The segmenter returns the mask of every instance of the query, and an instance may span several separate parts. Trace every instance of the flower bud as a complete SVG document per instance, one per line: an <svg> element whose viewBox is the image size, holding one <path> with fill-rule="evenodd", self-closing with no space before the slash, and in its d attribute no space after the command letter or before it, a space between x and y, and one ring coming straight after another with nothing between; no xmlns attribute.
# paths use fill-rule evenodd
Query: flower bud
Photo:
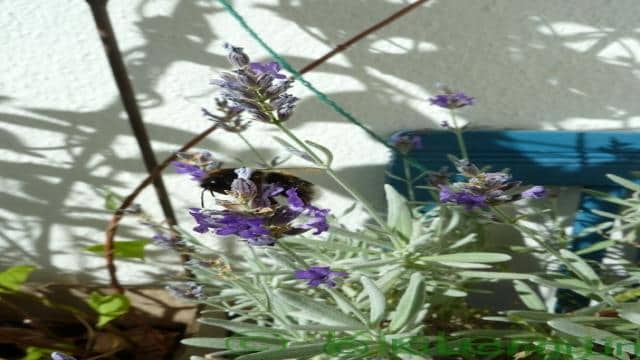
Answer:
<svg viewBox="0 0 640 360"><path fill-rule="evenodd" d="M224 47L229 51L228 55L228 59L232 66L239 68L245 67L249 64L250 60L248 56L244 53L242 48L232 46L231 44L225 43Z"/></svg>

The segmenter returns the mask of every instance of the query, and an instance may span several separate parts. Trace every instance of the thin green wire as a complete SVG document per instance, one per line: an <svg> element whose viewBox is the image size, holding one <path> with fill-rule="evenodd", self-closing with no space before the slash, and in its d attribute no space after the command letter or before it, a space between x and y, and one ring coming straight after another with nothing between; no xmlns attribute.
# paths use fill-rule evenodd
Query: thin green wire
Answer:
<svg viewBox="0 0 640 360"><path fill-rule="evenodd" d="M319 90L303 77L301 73L292 66L263 40L234 8L227 0L217 0L225 9L225 10L235 18L245 31L249 33L253 39L259 43L282 67L291 73L295 79L299 80L303 85L314 93L320 100L349 121L363 130L375 140L393 151L395 155L399 156L407 161L422 171L427 170L423 165L401 152L382 137L367 127L365 124L343 108L327 95Z"/></svg>

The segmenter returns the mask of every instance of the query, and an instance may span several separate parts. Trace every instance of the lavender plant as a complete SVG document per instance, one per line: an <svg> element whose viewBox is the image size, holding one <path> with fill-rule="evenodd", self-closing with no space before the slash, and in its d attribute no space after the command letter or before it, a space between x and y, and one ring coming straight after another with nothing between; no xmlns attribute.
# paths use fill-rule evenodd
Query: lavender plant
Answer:
<svg viewBox="0 0 640 360"><path fill-rule="evenodd" d="M485 326L495 330L479 330L461 326L453 341L453 352L471 346L468 336L495 336L499 346L514 338L529 346L513 352L507 357L609 359L605 352L578 346L583 334L599 345L610 336L616 345L638 331L640 311L635 305L623 304L619 296L639 281L634 271L626 278L606 285L584 259L552 242L526 224L527 215L510 206L523 199L542 199L548 192L542 186L524 187L507 172L482 169L471 162L456 115L460 108L474 104L474 97L442 87L439 94L430 99L431 104L450 110L451 120L442 125L457 135L461 158L452 158L457 174L453 178L447 169L425 171L413 179L407 169L408 200L391 187L386 185L387 211L383 216L332 169L332 151L312 141L301 139L285 125L294 113L297 98L288 93L293 82L283 74L277 62L255 63L239 48L228 45L229 59L233 69L212 82L221 89L217 115L204 109L205 116L241 138L263 168L257 170L246 165L235 169L224 169L207 153L187 154L174 166L179 173L187 174L215 197L213 205L190 208L195 225L193 231L156 226L155 240L192 256L186 266L195 277L189 282L171 286L172 293L207 306L200 323L226 329L233 334L225 338L189 338L182 343L216 350L206 357L232 356L240 360L265 359L422 359L437 358L429 344L437 340L441 317L456 313L463 325L472 322L479 326L478 311L464 311L466 294L479 282L511 280L527 310L516 310L485 318ZM356 231L346 228L335 214L314 204L312 183L278 171L281 160L267 161L241 133L255 120L279 128L283 137L276 140L294 155L299 156L331 177L368 212L373 222ZM485 251L478 230L489 225L510 226L539 245L537 250L563 264L565 272L533 274L505 272L509 254ZM550 314L532 284L571 289L592 299L597 305L566 315ZM433 192L440 203L428 210L416 201L412 188L421 186ZM419 138L400 136L391 139L398 152L406 154L422 146ZM222 252L209 244L207 237L235 241L237 253ZM177 247L166 240L176 233L182 238ZM622 214L636 225L637 210ZM628 358L629 347L623 344L621 358ZM604 311L616 311L616 318L604 317ZM470 358L488 358L472 353ZM636 200L624 202L636 206Z"/></svg>

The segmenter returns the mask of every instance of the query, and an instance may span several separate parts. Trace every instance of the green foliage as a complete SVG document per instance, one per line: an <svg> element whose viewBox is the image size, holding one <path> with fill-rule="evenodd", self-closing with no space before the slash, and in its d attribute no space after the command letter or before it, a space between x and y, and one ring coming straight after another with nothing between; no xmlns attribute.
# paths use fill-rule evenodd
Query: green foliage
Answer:
<svg viewBox="0 0 640 360"><path fill-rule="evenodd" d="M117 294L105 295L99 292L95 291L91 293L87 302L92 309L98 314L98 318L97 327L101 327L113 320L127 313L130 307L130 301L124 294Z"/></svg>
<svg viewBox="0 0 640 360"><path fill-rule="evenodd" d="M36 360L45 359L55 350L31 346L26 348L25 355L21 360Z"/></svg>
<svg viewBox="0 0 640 360"><path fill-rule="evenodd" d="M216 354L233 354L239 360L304 358L323 359L395 358L376 345L382 338L389 346L395 339L434 334L440 326L425 320L458 315L461 326L449 335L461 341L470 336L484 336L518 340L536 347L536 351L528 353L532 359L628 359L636 335L640 328L640 307L635 303L620 303L639 296L640 273L629 266L627 276L620 278L603 278L598 270L578 255L606 248L618 241L608 235L602 242L577 254L563 248L565 243L552 243L547 232L532 232L517 219L508 221L508 226L541 244L529 251L559 263L570 271L564 272L519 273L510 271L512 259L510 255L487 248L483 243L481 229L492 222L459 208L437 207L426 213L415 212L407 200L392 188L386 187L389 210L385 226L369 225L359 231L347 230L334 221L328 237L291 236L280 239L277 246L244 251L242 260L224 261L228 273L215 267L189 266L201 282L209 284L215 294L204 301L209 307L235 316L232 321L203 317L201 323L233 331L237 335L227 338L195 338L182 340L184 344L220 350ZM464 303L467 293L479 282L510 281L522 303L519 308L505 310L499 314L484 316L482 325L473 314L452 310L457 302ZM593 300L598 305L568 314L550 314L536 289L536 285L573 290ZM295 270L307 268L311 264L327 264L350 275L335 288L320 287L310 288L292 276ZM588 338L601 348L608 341L622 349L622 354L589 353L578 344ZM367 349L366 353L348 352L333 355L330 350L336 341L346 349L360 345ZM618 219L623 224L638 215L639 203L624 210ZM218 254L193 238L199 254ZM633 204L638 196L634 193L627 199L616 199L616 203ZM614 311L615 318L600 314ZM496 321L502 328L491 328Z"/></svg>
<svg viewBox="0 0 640 360"><path fill-rule="evenodd" d="M375 324L379 323L384 317L386 308L386 300L382 291L376 284L376 283L367 277L362 275L361 280L362 284L368 296L370 304L370 323Z"/></svg>
<svg viewBox="0 0 640 360"><path fill-rule="evenodd" d="M113 253L116 258L131 258L144 259L145 255L145 246L151 241L142 239L143 240L119 241L114 241L114 246ZM104 254L105 248L101 243L97 245L92 245L85 248L85 250L101 255Z"/></svg>
<svg viewBox="0 0 640 360"><path fill-rule="evenodd" d="M29 276L36 268L30 265L17 265L0 272L0 293L5 292L14 292L19 290L21 286L25 283Z"/></svg>
<svg viewBox="0 0 640 360"><path fill-rule="evenodd" d="M409 240L412 234L412 227L413 223L409 206L405 198L398 193L394 188L389 185L385 185L385 190L388 208L388 219L387 221L389 228L394 230Z"/></svg>

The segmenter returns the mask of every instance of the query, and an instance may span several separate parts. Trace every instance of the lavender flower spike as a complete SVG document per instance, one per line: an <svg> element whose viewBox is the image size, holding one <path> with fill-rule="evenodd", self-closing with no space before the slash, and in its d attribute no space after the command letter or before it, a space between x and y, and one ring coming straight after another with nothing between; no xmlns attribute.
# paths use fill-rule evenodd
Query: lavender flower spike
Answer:
<svg viewBox="0 0 640 360"><path fill-rule="evenodd" d="M191 179L195 181L200 181L205 175L206 177L206 172L199 166L179 161L173 161L172 164L176 172L180 174L187 174L191 175Z"/></svg>
<svg viewBox="0 0 640 360"><path fill-rule="evenodd" d="M222 90L221 96L226 106L236 112L243 112L245 116L254 120L268 123L286 121L291 115L298 99L285 92L291 87L292 81L285 76L279 73L280 67L277 62L261 63L249 63L248 57L243 53L242 49L229 46L230 50L229 59L236 68L231 72L221 73L219 77L211 82Z"/></svg>
<svg viewBox="0 0 640 360"><path fill-rule="evenodd" d="M547 193L547 190L542 186L534 186L529 189L522 192L521 194L522 198L529 199L539 199L545 197Z"/></svg>
<svg viewBox="0 0 640 360"><path fill-rule="evenodd" d="M451 90L445 86L441 86L440 89L442 93L428 99L432 105L435 105L443 108L450 109L455 109L474 104L475 98L469 96L463 92L455 92Z"/></svg>
<svg viewBox="0 0 640 360"><path fill-rule="evenodd" d="M488 208L487 199L485 195L470 193L472 192L462 191L456 192L451 190L448 186L443 186L440 188L439 199L441 203L450 203L464 206L465 210L472 210L475 208L485 209Z"/></svg>
<svg viewBox="0 0 640 360"><path fill-rule="evenodd" d="M343 272L337 272L331 271L330 267L311 267L306 270L299 270L295 272L295 278L309 280L308 285L312 287L316 287L321 284L325 284L329 287L335 287L336 283L333 279L337 277L347 277L349 273Z"/></svg>
<svg viewBox="0 0 640 360"><path fill-rule="evenodd" d="M418 150L423 148L422 139L418 136L414 135L414 136L395 134L390 139L392 144L402 153L406 154L413 150Z"/></svg>

